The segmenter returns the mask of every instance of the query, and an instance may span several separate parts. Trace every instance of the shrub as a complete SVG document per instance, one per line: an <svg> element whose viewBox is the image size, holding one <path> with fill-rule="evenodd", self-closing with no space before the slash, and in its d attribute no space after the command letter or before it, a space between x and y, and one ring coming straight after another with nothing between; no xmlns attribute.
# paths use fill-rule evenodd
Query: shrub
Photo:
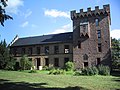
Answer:
<svg viewBox="0 0 120 90"><path fill-rule="evenodd" d="M43 66L42 70L43 69L44 70L48 70L49 67L47 66Z"/></svg>
<svg viewBox="0 0 120 90"><path fill-rule="evenodd" d="M73 62L67 61L69 62L65 63L65 67L66 71L69 71L74 70L74 66Z"/></svg>
<svg viewBox="0 0 120 90"><path fill-rule="evenodd" d="M99 74L102 75L110 75L110 68L107 66L99 65L98 68Z"/></svg>
<svg viewBox="0 0 120 90"><path fill-rule="evenodd" d="M80 70L81 71L76 71L74 75L78 76L81 75L86 75L90 76L93 75L97 75L98 73L98 69L95 67L89 67L85 68Z"/></svg>
<svg viewBox="0 0 120 90"><path fill-rule="evenodd" d="M29 73L37 73L37 70L30 70Z"/></svg>
<svg viewBox="0 0 120 90"><path fill-rule="evenodd" d="M49 74L57 75L61 74L65 74L65 70L55 69L53 69L49 71Z"/></svg>
<svg viewBox="0 0 120 90"><path fill-rule="evenodd" d="M7 63L5 69L8 70L15 70L15 68L16 58L15 60L12 56L9 61Z"/></svg>
<svg viewBox="0 0 120 90"><path fill-rule="evenodd" d="M20 64L21 70L30 70L33 65L32 66L32 61L30 61L26 55L23 55L21 59L20 60Z"/></svg>
<svg viewBox="0 0 120 90"><path fill-rule="evenodd" d="M78 76L82 75L82 71L75 71L74 75L77 76Z"/></svg>
<svg viewBox="0 0 120 90"><path fill-rule="evenodd" d="M91 67L93 71L94 75L98 75L98 71L97 67L93 66L94 67Z"/></svg>

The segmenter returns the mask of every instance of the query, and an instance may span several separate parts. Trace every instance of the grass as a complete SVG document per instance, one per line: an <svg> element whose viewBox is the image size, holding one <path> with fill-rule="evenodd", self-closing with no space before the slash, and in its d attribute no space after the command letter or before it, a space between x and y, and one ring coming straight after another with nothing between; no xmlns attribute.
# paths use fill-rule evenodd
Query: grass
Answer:
<svg viewBox="0 0 120 90"><path fill-rule="evenodd" d="M44 71L36 71L39 73L28 73L28 71L6 71L0 70L0 90L22 90L20 89L27 90L39 89L44 90L58 90L56 89L62 90L60 89L64 90L68 89L69 90L120 90L120 77L110 76L79 76L75 76L71 75L70 76L71 72L67 72L69 73L65 75L48 75L48 72Z"/></svg>

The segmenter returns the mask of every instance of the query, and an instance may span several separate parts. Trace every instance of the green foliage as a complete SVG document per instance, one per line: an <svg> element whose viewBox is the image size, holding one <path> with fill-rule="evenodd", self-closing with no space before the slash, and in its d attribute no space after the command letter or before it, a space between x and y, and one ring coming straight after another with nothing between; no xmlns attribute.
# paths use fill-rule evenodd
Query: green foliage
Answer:
<svg viewBox="0 0 120 90"><path fill-rule="evenodd" d="M11 58L12 60L12 56L10 56L9 51L9 47L7 45L5 40L3 41L1 41L0 46L0 69L4 69L10 67L8 66L12 65L11 60L12 62Z"/></svg>
<svg viewBox="0 0 120 90"><path fill-rule="evenodd" d="M107 66L99 65L98 68L99 74L102 75L110 75L110 68Z"/></svg>
<svg viewBox="0 0 120 90"><path fill-rule="evenodd" d="M0 3L3 3L1 4L0 5L0 22L3 27L4 25L4 21L8 19L14 19L12 17L6 14L5 9L2 8L5 8L7 6L6 1L8 0L1 0Z"/></svg>
<svg viewBox="0 0 120 90"><path fill-rule="evenodd" d="M20 60L20 66L22 70L30 70L32 66L33 66L31 61L29 61L28 57L25 55L24 54Z"/></svg>
<svg viewBox="0 0 120 90"><path fill-rule="evenodd" d="M69 61L66 63L65 62L65 67L66 71L70 71L74 70L74 63Z"/></svg>
<svg viewBox="0 0 120 90"><path fill-rule="evenodd" d="M37 70L30 70L29 73L37 73Z"/></svg>
<svg viewBox="0 0 120 90"><path fill-rule="evenodd" d="M8 70L15 70L16 59L14 57L10 56L10 59L6 65L5 69Z"/></svg>
<svg viewBox="0 0 120 90"><path fill-rule="evenodd" d="M112 38L112 44L111 42L112 46L112 68L115 69L119 69L120 71L120 39L118 40L114 38L113 40Z"/></svg>
<svg viewBox="0 0 120 90"><path fill-rule="evenodd" d="M75 71L74 75L78 76L81 75L86 75L90 76L94 75L98 75L98 71L97 67L88 67L83 69L82 69L79 71Z"/></svg>
<svg viewBox="0 0 120 90"><path fill-rule="evenodd" d="M60 69L62 70L58 69L53 69L49 71L49 74L58 75L62 74L63 76L65 74L65 70Z"/></svg>
<svg viewBox="0 0 120 90"><path fill-rule="evenodd" d="M42 70L48 70L50 68L47 66L43 66Z"/></svg>

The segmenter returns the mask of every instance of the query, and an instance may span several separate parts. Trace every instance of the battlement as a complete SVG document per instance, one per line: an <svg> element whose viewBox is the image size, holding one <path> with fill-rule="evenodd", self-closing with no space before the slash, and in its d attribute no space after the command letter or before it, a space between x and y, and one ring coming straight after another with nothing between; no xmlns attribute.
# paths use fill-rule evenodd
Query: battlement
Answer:
<svg viewBox="0 0 120 90"><path fill-rule="evenodd" d="M87 11L84 12L83 9L82 10L81 8L79 13L76 13L76 10L71 11L71 18L72 20L76 18L81 18L79 17L83 18L81 17L86 17L95 15L106 14L109 16L110 16L110 7L108 3L107 5L103 5L103 9L99 9L99 6L97 6L96 5L95 10L91 10L91 7L87 8Z"/></svg>

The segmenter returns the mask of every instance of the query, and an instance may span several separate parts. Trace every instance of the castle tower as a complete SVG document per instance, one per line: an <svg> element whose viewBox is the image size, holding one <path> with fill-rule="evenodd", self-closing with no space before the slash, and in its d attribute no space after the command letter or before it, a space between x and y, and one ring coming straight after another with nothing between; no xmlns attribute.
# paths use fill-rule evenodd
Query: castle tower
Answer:
<svg viewBox="0 0 120 90"><path fill-rule="evenodd" d="M73 60L75 64L75 67L79 69L80 68L95 66L101 64L108 65L110 66L111 59L110 44L110 27L109 27L111 23L110 12L110 6L108 5L103 5L103 9L99 9L98 5L97 7L96 5L95 10L91 10L91 8L87 8L87 11L84 12L83 9L80 9L80 13L76 13L76 11L71 11L71 18L73 22Z"/></svg>

